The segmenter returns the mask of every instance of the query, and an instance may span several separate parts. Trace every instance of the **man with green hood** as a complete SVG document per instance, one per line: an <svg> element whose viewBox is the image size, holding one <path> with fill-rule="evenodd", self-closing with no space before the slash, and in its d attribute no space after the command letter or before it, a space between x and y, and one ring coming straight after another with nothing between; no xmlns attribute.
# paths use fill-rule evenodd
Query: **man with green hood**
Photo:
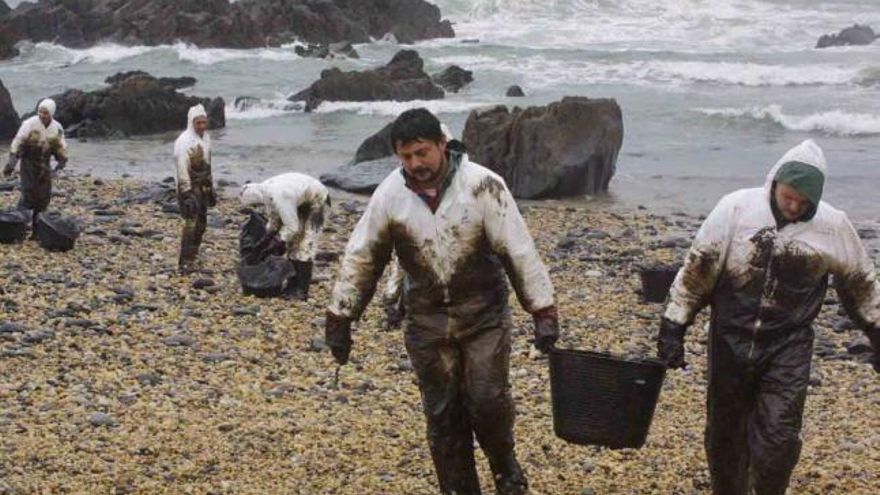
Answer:
<svg viewBox="0 0 880 495"><path fill-rule="evenodd" d="M874 349L872 365L880 373L880 291L875 268L846 214L821 201L826 175L826 162L820 147L808 140L786 153L769 174L764 188L739 190L723 198L703 224L674 283L659 334L659 356L671 368L684 368L684 334L702 308L710 304L708 414L705 440L714 494L784 495L801 451L800 431L810 372L814 334L812 325L824 301L831 274L840 299L849 314L866 332Z"/></svg>

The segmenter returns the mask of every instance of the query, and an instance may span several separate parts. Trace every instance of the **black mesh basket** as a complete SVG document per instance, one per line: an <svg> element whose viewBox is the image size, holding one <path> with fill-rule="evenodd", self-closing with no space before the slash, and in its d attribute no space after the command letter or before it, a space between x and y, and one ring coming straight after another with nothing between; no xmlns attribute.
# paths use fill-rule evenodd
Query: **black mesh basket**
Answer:
<svg viewBox="0 0 880 495"><path fill-rule="evenodd" d="M656 267L643 268L640 272L643 296L646 302L660 303L665 302L671 287L681 266L658 266Z"/></svg>
<svg viewBox="0 0 880 495"><path fill-rule="evenodd" d="M550 355L551 383L554 429L557 436L569 442L582 445L598 445L616 449L642 447L646 440L665 375L665 367L657 360L625 360L606 354L583 351L554 349Z"/></svg>
<svg viewBox="0 0 880 495"><path fill-rule="evenodd" d="M0 212L0 244L9 244L18 243L24 241L27 236L27 231L30 220L29 215L23 212L17 211L9 211L5 212Z"/></svg>

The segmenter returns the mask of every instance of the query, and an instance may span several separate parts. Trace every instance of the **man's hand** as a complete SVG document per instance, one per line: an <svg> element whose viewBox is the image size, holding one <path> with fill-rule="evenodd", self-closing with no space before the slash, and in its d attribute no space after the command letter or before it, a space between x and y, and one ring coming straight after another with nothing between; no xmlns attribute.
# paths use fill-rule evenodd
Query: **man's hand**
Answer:
<svg viewBox="0 0 880 495"><path fill-rule="evenodd" d="M351 329L351 320L337 316L328 310L326 314L325 335L325 343L331 350L333 357L339 365L344 365L348 363L349 358L352 346Z"/></svg>
<svg viewBox="0 0 880 495"><path fill-rule="evenodd" d="M194 192L192 190L181 193L179 203L180 212L183 218L188 219L195 219L198 215L198 202Z"/></svg>
<svg viewBox="0 0 880 495"><path fill-rule="evenodd" d="M275 255L279 255L283 254L286 246L284 242L277 236L272 235L269 240L261 251L259 256L260 260L264 260L270 256Z"/></svg>
<svg viewBox="0 0 880 495"><path fill-rule="evenodd" d="M541 352L545 354L549 353L553 348L558 340L560 334L558 313L555 306L552 306L538 311L533 314L534 324L534 346Z"/></svg>
<svg viewBox="0 0 880 495"><path fill-rule="evenodd" d="M670 369L684 369L687 365L684 358L684 337L687 327L673 322L664 317L661 322L660 331L658 337L658 358Z"/></svg>
<svg viewBox="0 0 880 495"><path fill-rule="evenodd" d="M3 175L7 177L11 176L14 171L18 161L18 156L14 154L10 154L8 161L3 170Z"/></svg>

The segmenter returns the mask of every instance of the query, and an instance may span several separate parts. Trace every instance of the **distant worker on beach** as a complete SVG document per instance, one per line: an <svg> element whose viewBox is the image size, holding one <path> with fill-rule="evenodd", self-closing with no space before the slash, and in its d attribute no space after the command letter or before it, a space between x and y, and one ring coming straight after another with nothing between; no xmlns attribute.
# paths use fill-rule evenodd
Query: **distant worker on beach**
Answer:
<svg viewBox="0 0 880 495"><path fill-rule="evenodd" d="M175 142L174 151L177 175L177 189L180 213L184 220L180 250L179 267L181 273L189 273L195 270L199 251L206 228L208 208L216 206L217 200L213 184L211 164L211 140L208 131L208 117L203 105L197 105L189 109L187 120L187 130L182 133Z"/></svg>
<svg viewBox="0 0 880 495"><path fill-rule="evenodd" d="M808 140L786 153L772 169L763 188L738 190L722 199L703 224L673 285L659 336L659 354L669 368L685 367L684 334L702 308L709 304L712 308L709 344L708 422L705 441L715 495L784 495L801 452L800 432L810 374L814 335L812 324L824 302L830 274L841 302L852 319L864 329L873 345L873 368L880 373L880 291L875 268L846 214L821 201L826 177L826 160L820 147Z"/></svg>
<svg viewBox="0 0 880 495"><path fill-rule="evenodd" d="M378 280L395 252L404 273L405 345L417 375L428 426L428 442L442 494L472 495L481 493L473 452L475 436L488 458L498 495L527 494L528 482L515 456L514 411L509 379L512 325L508 300L508 277L523 307L534 316L536 347L545 353L553 347L559 332L553 285L515 201L501 177L468 159L462 144L446 138L436 117L423 108L402 113L392 126L390 143L403 164L379 185L350 238L327 312L326 341L338 363L347 364L352 345L352 322L360 318L376 290Z"/></svg>
<svg viewBox="0 0 880 495"><path fill-rule="evenodd" d="M37 216L48 208L52 193L52 171L49 160L54 156L57 163L55 171L64 169L68 161L67 148L63 127L54 118L56 103L50 99L45 99L39 103L36 115L29 118L23 122L11 144L9 160L4 169L4 176L11 176L20 160L21 164L21 196L19 207L33 212L33 225L35 228Z"/></svg>
<svg viewBox="0 0 880 495"><path fill-rule="evenodd" d="M285 295L294 299L307 300L312 279L313 264L318 247L318 243L330 205L329 190L318 180L302 173L286 173L271 178L263 182L244 186L241 196L242 203L249 206L263 205L268 219L265 237L257 243L255 250L261 259L283 247L294 266L296 274L294 279L287 284Z"/></svg>

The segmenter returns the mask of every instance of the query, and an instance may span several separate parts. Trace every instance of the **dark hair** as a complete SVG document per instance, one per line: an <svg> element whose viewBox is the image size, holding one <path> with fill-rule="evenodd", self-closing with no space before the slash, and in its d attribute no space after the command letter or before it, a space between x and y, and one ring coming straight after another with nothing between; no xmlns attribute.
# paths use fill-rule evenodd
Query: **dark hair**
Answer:
<svg viewBox="0 0 880 495"><path fill-rule="evenodd" d="M431 141L438 143L442 142L445 138L440 122L431 112L424 108L418 108L405 111L396 119L392 125L390 136L390 142L392 150L396 151L399 144L406 144L411 142L420 140Z"/></svg>

